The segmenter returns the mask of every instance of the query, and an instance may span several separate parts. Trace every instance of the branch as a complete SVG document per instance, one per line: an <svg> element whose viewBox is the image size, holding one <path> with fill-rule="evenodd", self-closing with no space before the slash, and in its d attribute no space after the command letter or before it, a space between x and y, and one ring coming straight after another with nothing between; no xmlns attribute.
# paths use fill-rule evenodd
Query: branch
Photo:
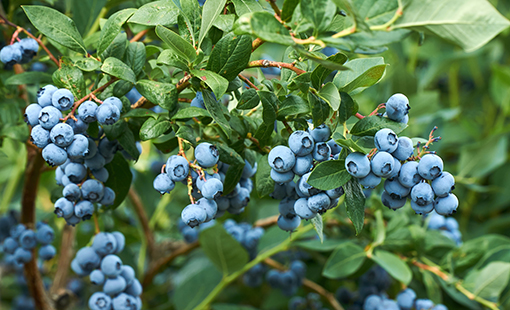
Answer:
<svg viewBox="0 0 510 310"><path fill-rule="evenodd" d="M344 308L340 305L336 299L334 294L328 291L324 288L318 284L308 279L304 278L302 282L303 286L306 287L322 296L328 300L328 301L335 310L344 310ZM263 261L264 264L284 272L287 269L283 265L276 261L270 258L268 258Z"/></svg>
<svg viewBox="0 0 510 310"><path fill-rule="evenodd" d="M144 30L135 35L130 41L131 42L135 42L139 41L142 37L146 35L149 30L150 29L145 29L147 30Z"/></svg>
<svg viewBox="0 0 510 310"><path fill-rule="evenodd" d="M67 225L65 225L63 230L62 235L60 250L60 254L58 260L57 266L59 266L54 277L52 287L51 285L50 292L52 294L59 294L60 291L66 287L67 279L69 271L69 266L74 254L73 243L75 239L76 231L75 227Z"/></svg>
<svg viewBox="0 0 510 310"><path fill-rule="evenodd" d="M270 5L274 11L277 18L279 19L280 15L281 17L281 12L277 5L276 6L276 1L274 0L267 0L267 1Z"/></svg>
<svg viewBox="0 0 510 310"><path fill-rule="evenodd" d="M266 41L261 40L260 38L256 38L252 43L252 52L254 51L264 43Z"/></svg>
<svg viewBox="0 0 510 310"><path fill-rule="evenodd" d="M261 67L272 67L285 68L293 71L297 74L299 75L307 72L303 70L296 67L293 63L289 64L289 63L280 62L265 60L255 60L257 61L252 61L248 64L248 68Z"/></svg>
<svg viewBox="0 0 510 310"><path fill-rule="evenodd" d="M260 89L252 83L249 79L241 74L238 74L238 76L252 88L258 91Z"/></svg>
<svg viewBox="0 0 510 310"><path fill-rule="evenodd" d="M355 117L357 117L358 119L362 119L366 116L361 115L363 114L357 113L356 112Z"/></svg>
<svg viewBox="0 0 510 310"><path fill-rule="evenodd" d="M153 257L155 248L155 241L154 236L149 226L149 221L143 205L143 203L140 197L134 188L135 187L131 187L128 194L142 227L146 239L149 258L150 260Z"/></svg>

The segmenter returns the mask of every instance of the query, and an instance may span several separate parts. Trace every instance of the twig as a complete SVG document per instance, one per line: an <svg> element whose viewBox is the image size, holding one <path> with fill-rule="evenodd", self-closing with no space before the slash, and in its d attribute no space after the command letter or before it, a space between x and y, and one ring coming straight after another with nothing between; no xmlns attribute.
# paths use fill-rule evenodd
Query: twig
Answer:
<svg viewBox="0 0 510 310"><path fill-rule="evenodd" d="M149 221L143 205L143 203L140 197L136 191L134 187L131 187L128 193L130 199L132 203L139 220L142 226L147 244L148 253L150 259L153 257L155 249L155 240L152 231L149 226Z"/></svg>
<svg viewBox="0 0 510 310"><path fill-rule="evenodd" d="M363 114L357 113L356 112L355 117L357 117L358 119L362 119L366 116L361 115Z"/></svg>
<svg viewBox="0 0 510 310"><path fill-rule="evenodd" d="M238 74L238 76L252 88L258 91L260 89L252 83L249 79L241 74Z"/></svg>
<svg viewBox="0 0 510 310"><path fill-rule="evenodd" d="M261 40L260 38L256 38L252 43L252 52L254 51L264 43L266 41Z"/></svg>
<svg viewBox="0 0 510 310"><path fill-rule="evenodd" d="M334 294L328 291L320 285L308 279L304 278L302 281L303 286L317 293L327 299L328 301L335 310L344 310L344 308L340 305L336 299ZM287 269L283 265L276 261L270 258L266 258L263 262L265 264L281 271L285 271Z"/></svg>
<svg viewBox="0 0 510 310"><path fill-rule="evenodd" d="M60 251L57 265L60 267L57 270L53 279L53 283L50 289L50 295L57 294L66 286L69 270L70 263L74 254L73 245L75 238L76 231L75 227L69 225L65 225L62 233L62 237L60 247Z"/></svg>
<svg viewBox="0 0 510 310"><path fill-rule="evenodd" d="M142 37L146 35L149 30L150 29L145 29L147 30L144 30L138 33L134 36L133 37L130 41L131 42L135 42L139 41Z"/></svg>
<svg viewBox="0 0 510 310"><path fill-rule="evenodd" d="M252 61L248 64L248 68L261 67L272 67L285 68L293 71L297 74L299 75L305 73L306 73L306 71L295 67L294 63L288 63L280 62L265 60L255 60L257 61Z"/></svg>
<svg viewBox="0 0 510 310"><path fill-rule="evenodd" d="M377 114L379 110L385 108L385 103L382 103L378 105L375 110L371 112L368 116L373 116Z"/></svg>
<svg viewBox="0 0 510 310"><path fill-rule="evenodd" d="M184 102L191 103L192 101L192 99L184 98L178 98L178 102Z"/></svg>
<svg viewBox="0 0 510 310"><path fill-rule="evenodd" d="M292 135L293 131L292 129L286 120L283 120L282 122L290 135L291 133Z"/></svg>
<svg viewBox="0 0 510 310"><path fill-rule="evenodd" d="M271 0L267 0L267 1L270 5L274 11L276 16L279 18L281 16L281 12L277 5L276 6L276 1Z"/></svg>
<svg viewBox="0 0 510 310"><path fill-rule="evenodd" d="M95 232L96 235L100 233L101 232L99 224L97 212L94 212L93 217L94 222Z"/></svg>

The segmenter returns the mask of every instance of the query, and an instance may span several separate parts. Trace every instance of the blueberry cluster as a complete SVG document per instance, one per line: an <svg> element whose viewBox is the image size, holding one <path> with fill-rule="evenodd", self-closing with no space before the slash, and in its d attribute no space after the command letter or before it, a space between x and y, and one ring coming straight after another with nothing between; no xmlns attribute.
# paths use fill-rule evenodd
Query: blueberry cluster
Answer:
<svg viewBox="0 0 510 310"><path fill-rule="evenodd" d="M193 228L185 224L182 220L183 219L179 219L178 226L179 231L183 236L184 239L186 243L192 243L198 240L199 236L199 233L209 227L213 226L216 222L213 220L209 222L203 224L198 227L193 227Z"/></svg>
<svg viewBox="0 0 510 310"><path fill-rule="evenodd" d="M359 278L358 285L358 291L352 292L348 289L344 287L339 288L336 293L337 300L343 305L345 309L352 310L358 310L363 309L363 305L367 297L373 295L384 295L391 285L391 278L385 270L379 266L374 266ZM387 308L381 308L382 310Z"/></svg>
<svg viewBox="0 0 510 310"><path fill-rule="evenodd" d="M115 97L108 97L99 107L94 101L84 101L77 109L78 113L76 120L70 117L66 122L62 122L62 111L70 110L74 104L74 95L68 89L59 89L52 85L47 85L39 90L37 94L38 102L30 105L26 108L24 116L26 123L32 126L31 135L31 140L37 147L42 148L42 156L50 166L59 166L56 170L56 181L58 185L64 186L63 197L55 202L55 212L58 217L63 217L69 225L75 225L82 220L90 219L94 211L94 203L98 203L104 206L113 204L115 199L115 193L110 187L105 187L103 183L108 180L108 172L104 166L113 160L114 155L120 148L118 141L110 141L105 137L98 139L91 138L86 132L90 124L97 122L102 125L110 125L119 120L122 105L122 101Z"/></svg>
<svg viewBox="0 0 510 310"><path fill-rule="evenodd" d="M252 260L257 254L257 248L259 241L264 234L264 229L260 227L252 227L251 224L245 222L237 223L231 219L227 219L223 224L226 231L235 239L247 250Z"/></svg>
<svg viewBox="0 0 510 310"><path fill-rule="evenodd" d="M184 208L181 214L182 221L188 226L193 227L210 221L215 218L222 216L226 212L237 214L243 212L249 201L251 192L253 188L253 184L250 178L256 173L257 168L256 164L252 167L247 160L243 170L242 177L240 181L232 192L227 195L223 196L223 184L225 180L225 175L229 165L219 161L219 152L216 147L212 144L205 142L200 144L196 147L194 152L196 161L198 166L189 163L187 159L179 155L173 155L167 161L165 167L165 172L161 173L154 179L153 186L156 190L162 194L168 193L173 190L175 186L175 182L181 182L188 185L192 188L191 194L198 202L190 204ZM206 169L212 173L205 171Z"/></svg>
<svg viewBox="0 0 510 310"><path fill-rule="evenodd" d="M33 259L32 250L39 245L38 255L41 260L50 260L55 256L56 250L52 243L54 239L54 230L48 225L39 221L36 226L36 231L29 229L24 224L18 224L11 227L10 230L9 236L4 239L2 248L5 255L4 260L7 265L14 268L16 271L22 269L24 264L29 262Z"/></svg>
<svg viewBox="0 0 510 310"><path fill-rule="evenodd" d="M427 299L416 299L417 295L412 289L408 288L398 293L396 300L388 299L386 295L378 295L374 294L367 297L364 302L363 306L363 310L433 310L445 310L449 309L444 305L440 304L435 305L431 300Z"/></svg>
<svg viewBox="0 0 510 310"><path fill-rule="evenodd" d="M407 137L398 137L391 129L385 128L378 131L373 138L377 151L370 159L368 155L357 152L349 154L345 161L346 170L357 179L364 188L373 189L381 182L382 178L386 178L384 185L384 190L381 196L382 203L390 209L396 210L404 206L408 197L411 201L411 207L418 214L424 214L429 213L433 210L442 215L449 215L456 211L458 204L458 198L451 193L455 184L454 177L449 173L443 170L443 162L440 157L429 152L420 158L413 157L414 149L412 140ZM431 141L438 141L440 138L431 138Z"/></svg>
<svg viewBox="0 0 510 310"><path fill-rule="evenodd" d="M281 200L279 207L280 216L278 220L278 226L284 231L293 231L300 225L301 219L313 219L317 214L321 214L334 207L338 204L338 199L345 193L342 187L326 191L315 188L307 182L315 163L321 162L333 159L337 159L342 149L334 140L330 139L331 133L329 128L324 124L310 131L299 130L292 133L288 140L288 147L280 145L272 149L268 156L268 161L271 168L271 177L275 182L275 188L270 197ZM297 182L293 181L296 175L300 177Z"/></svg>
<svg viewBox="0 0 510 310"><path fill-rule="evenodd" d="M299 296L295 296L291 298L288 305L288 309L291 310L327 310L327 308L323 308L323 305L321 301L320 297L321 296L316 293L309 293L306 297L306 298Z"/></svg>
<svg viewBox="0 0 510 310"><path fill-rule="evenodd" d="M306 272L306 264L299 260L295 260L291 262L289 269L285 271L281 271L276 269L269 270L266 275L266 280L271 287L274 288L280 289L284 295L289 296L295 295L297 291L302 284L303 279L305 278Z"/></svg>
<svg viewBox="0 0 510 310"><path fill-rule="evenodd" d="M14 64L24 64L29 62L35 56L38 51L39 47L38 43L35 39L29 38L25 38L16 42L11 45L4 46L0 51L0 61L4 64L6 69L11 69Z"/></svg>
<svg viewBox="0 0 510 310"><path fill-rule="evenodd" d="M435 230L440 230L442 234L452 240L458 245L462 245L462 236L459 230L459 225L456 219L451 217L447 218L441 215L440 215L433 211L427 216L428 220L428 229Z"/></svg>
<svg viewBox="0 0 510 310"><path fill-rule="evenodd" d="M119 232L111 233L99 233L95 236L91 247L85 247L79 250L76 255L71 264L72 270L79 276L89 276L91 283L95 285L103 285L103 292L96 292L90 298L88 304L90 310L138 310L142 308L140 296L142 292L142 287L140 283L136 278L134 269L127 265L123 265L122 261L116 254L120 253L123 249L125 244L125 238L123 234Z"/></svg>

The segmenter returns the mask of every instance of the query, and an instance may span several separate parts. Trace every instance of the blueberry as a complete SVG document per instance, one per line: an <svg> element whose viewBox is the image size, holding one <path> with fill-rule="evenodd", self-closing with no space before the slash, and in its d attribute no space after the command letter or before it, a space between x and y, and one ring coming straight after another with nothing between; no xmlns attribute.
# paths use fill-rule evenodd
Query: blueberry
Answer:
<svg viewBox="0 0 510 310"><path fill-rule="evenodd" d="M92 140L89 136L88 139L88 149L84 157L85 160L93 158L98 152L97 146L93 139ZM102 167L95 169L88 167L94 170L97 170L102 168ZM104 161L104 158L103 159Z"/></svg>
<svg viewBox="0 0 510 310"><path fill-rule="evenodd" d="M421 206L425 206L434 202L434 193L431 187L428 183L424 182L420 182L412 188L411 193L411 198L417 205Z"/></svg>
<svg viewBox="0 0 510 310"><path fill-rule="evenodd" d="M371 169L374 174L380 177L386 178L391 175L395 166L395 162L393 157L390 153L382 151L378 151L372 158L371 163Z"/></svg>
<svg viewBox="0 0 510 310"><path fill-rule="evenodd" d="M311 135L316 143L319 142L325 142L329 140L331 135L331 131L330 131L329 127L324 124L322 124L311 131Z"/></svg>
<svg viewBox="0 0 510 310"><path fill-rule="evenodd" d="M319 142L315 144L315 145L313 153L313 158L317 161L321 162L322 161L330 160L331 150L328 144L324 142Z"/></svg>
<svg viewBox="0 0 510 310"><path fill-rule="evenodd" d="M441 175L443 168L443 163L442 159L438 156L434 154L425 154L421 159L418 166L418 172L423 179L432 180Z"/></svg>
<svg viewBox="0 0 510 310"><path fill-rule="evenodd" d="M405 187L402 185L400 183L397 179L386 179L384 183L384 190L394 199L399 199L406 198L409 194L411 190L410 188Z"/></svg>
<svg viewBox="0 0 510 310"><path fill-rule="evenodd" d="M293 132L290 136L288 140L289 147L296 156L304 156L310 154L314 149L314 140L311 134L301 130Z"/></svg>
<svg viewBox="0 0 510 310"><path fill-rule="evenodd" d="M81 222L81 218L78 217L73 214L69 218L65 218L66 222L66 224L74 227L74 226L80 222Z"/></svg>
<svg viewBox="0 0 510 310"><path fill-rule="evenodd" d="M38 42L35 39L31 38L24 38L19 41L20 46L23 50L23 56L28 58L28 60L29 60L34 57L34 55L38 52L39 46Z"/></svg>
<svg viewBox="0 0 510 310"><path fill-rule="evenodd" d="M213 199L217 198L221 196L223 192L223 184L220 180L213 178L212 178L207 181L206 181L202 187L201 192L204 197L208 199Z"/></svg>
<svg viewBox="0 0 510 310"><path fill-rule="evenodd" d="M23 264L30 262L32 259L32 253L28 250L21 247L18 247L15 251L13 255L14 261L18 264L20 265Z"/></svg>
<svg viewBox="0 0 510 310"><path fill-rule="evenodd" d="M368 175L362 178L358 179L359 183L366 188L372 189L376 187L380 184L381 180L381 177L377 176L371 172Z"/></svg>
<svg viewBox="0 0 510 310"><path fill-rule="evenodd" d="M198 145L195 149L195 157L199 165L205 168L207 168L212 167L218 163L219 157L219 152L215 145L206 142Z"/></svg>
<svg viewBox="0 0 510 310"><path fill-rule="evenodd" d="M96 103L92 101L84 101L78 108L78 118L82 120L83 122L88 124L96 121L97 119L96 115L98 107Z"/></svg>
<svg viewBox="0 0 510 310"><path fill-rule="evenodd" d="M118 277L105 279L106 280L103 287L103 291L107 294L113 296L114 296L122 292L126 289L126 282L124 278L119 276Z"/></svg>
<svg viewBox="0 0 510 310"><path fill-rule="evenodd" d="M43 128L47 130L51 130L53 127L59 123L61 118L62 118L62 114L61 111L52 106L47 106L43 108L42 108L39 114L39 123Z"/></svg>
<svg viewBox="0 0 510 310"><path fill-rule="evenodd" d="M348 155L345 160L345 166L348 173L357 178L364 178L370 173L371 169L371 165L368 157L364 154L357 152Z"/></svg>
<svg viewBox="0 0 510 310"><path fill-rule="evenodd" d="M106 279L106 278L104 274L101 270L97 269L93 271L92 272L90 275L90 282L94 285L103 285Z"/></svg>
<svg viewBox="0 0 510 310"><path fill-rule="evenodd" d="M113 299L113 309L116 310L138 310L137 302L135 298L125 293L122 293Z"/></svg>
<svg viewBox="0 0 510 310"><path fill-rule="evenodd" d="M286 189L285 185L280 183L275 183L273 192L269 194L270 197L277 200L280 200L287 196Z"/></svg>
<svg viewBox="0 0 510 310"><path fill-rule="evenodd" d="M318 194L320 190L315 188L308 183L308 179L311 174L311 172L304 174L299 180L297 184L297 188L298 187L300 192L307 196L307 197Z"/></svg>
<svg viewBox="0 0 510 310"><path fill-rule="evenodd" d="M59 123L52 128L50 132L50 138L53 143L58 146L63 148L70 145L73 141L74 136L74 132L71 126L65 123Z"/></svg>
<svg viewBox="0 0 510 310"><path fill-rule="evenodd" d="M279 288L280 286L280 273L278 270L272 269L266 275L266 280L271 287L275 288Z"/></svg>
<svg viewBox="0 0 510 310"><path fill-rule="evenodd" d="M122 112L123 106L122 102L119 98L115 97L107 97L103 102L103 104L112 104L116 106L120 112Z"/></svg>
<svg viewBox="0 0 510 310"><path fill-rule="evenodd" d="M319 193L317 194L312 196L308 198L308 206L310 210L314 212L321 213L325 211L329 208L331 201L329 197L326 193Z"/></svg>
<svg viewBox="0 0 510 310"><path fill-rule="evenodd" d="M206 221L207 217L207 214L204 208L198 206L198 205L194 204L190 204L182 210L181 215L182 221L188 225L188 226L193 227L197 226Z"/></svg>
<svg viewBox="0 0 510 310"><path fill-rule="evenodd" d="M43 108L38 104L34 103L26 107L24 114L24 120L28 125L33 126L39 125L39 119L38 119L40 112Z"/></svg>
<svg viewBox="0 0 510 310"><path fill-rule="evenodd" d="M92 247L99 255L104 256L115 253L117 246L117 241L114 235L110 233L101 232L96 235L95 236L93 242Z"/></svg>
<svg viewBox="0 0 510 310"><path fill-rule="evenodd" d="M441 304L438 304L434 306L431 310L447 310L449 309L445 306Z"/></svg>
<svg viewBox="0 0 510 310"><path fill-rule="evenodd" d="M47 261L47 260L51 260L56 254L56 249L53 245L49 244L42 246L39 249L38 254L40 259Z"/></svg>
<svg viewBox="0 0 510 310"><path fill-rule="evenodd" d="M89 143L87 137L81 134L78 134L74 135L72 143L66 148L67 154L70 159L83 159L87 153L89 149Z"/></svg>
<svg viewBox="0 0 510 310"><path fill-rule="evenodd" d="M54 212L59 218L63 217L67 219L74 215L74 207L73 203L65 198L59 198L55 203L55 208Z"/></svg>
<svg viewBox="0 0 510 310"><path fill-rule="evenodd" d="M434 209L434 203L426 204L428 205L422 206L418 205L414 200L411 200L411 208L416 212L414 213L422 215L432 212Z"/></svg>
<svg viewBox="0 0 510 310"><path fill-rule="evenodd" d="M74 96L70 90L66 89L59 89L53 93L52 98L52 105L56 108L62 111L70 110L74 103Z"/></svg>
<svg viewBox="0 0 510 310"><path fill-rule="evenodd" d="M458 207L459 201L458 203L458 198L453 194L448 194L448 196L444 197L438 197L435 202L435 209L438 214L445 215L450 215L456 211Z"/></svg>
<svg viewBox="0 0 510 310"><path fill-rule="evenodd" d="M30 71L45 72L46 72L48 68L46 64L41 62L36 62L32 64L30 69L32 70Z"/></svg>
<svg viewBox="0 0 510 310"><path fill-rule="evenodd" d="M202 92L198 91L196 94L196 95L192 100L190 105L191 107L195 107L203 109L207 109L206 108L204 104L203 95L202 97Z"/></svg>
<svg viewBox="0 0 510 310"><path fill-rule="evenodd" d="M328 190L325 192L328 196L331 199L335 199L340 197L344 194L344 190L343 187L339 187L334 189Z"/></svg>
<svg viewBox="0 0 510 310"><path fill-rule="evenodd" d="M331 154L334 155L340 154L341 150L342 152L342 147L333 140L335 139L330 139L327 143L331 150Z"/></svg>
<svg viewBox="0 0 510 310"><path fill-rule="evenodd" d="M16 64L22 60L22 53L23 51L21 47L18 42L17 42L12 45L8 45L2 48L0 52L0 61L2 61L6 66L6 68L12 68L12 65Z"/></svg>
<svg viewBox="0 0 510 310"><path fill-rule="evenodd" d="M90 201L86 200L82 200L75 205L74 212L76 216L80 218L84 221L90 219L92 216L94 211L94 207L92 203Z"/></svg>
<svg viewBox="0 0 510 310"><path fill-rule="evenodd" d="M253 181L249 178L241 178L239 182L240 186L246 189L250 192L250 194L253 189Z"/></svg>
<svg viewBox="0 0 510 310"><path fill-rule="evenodd" d="M417 299L415 302L415 306L416 310L428 310L434 307L434 303L430 300L426 299Z"/></svg>
<svg viewBox="0 0 510 310"><path fill-rule="evenodd" d="M445 223L446 228L451 231L454 231L459 229L459 225L456 219L454 218L446 218Z"/></svg>
<svg viewBox="0 0 510 310"><path fill-rule="evenodd" d="M50 132L42 127L41 125L37 125L32 128L30 140L39 148L43 148L47 146L50 142Z"/></svg>
<svg viewBox="0 0 510 310"><path fill-rule="evenodd" d="M406 202L406 198L403 198L393 197L385 191L383 191L381 195L381 201L383 205L393 210L396 210L404 206Z"/></svg>
<svg viewBox="0 0 510 310"><path fill-rule="evenodd" d="M116 231L118 232L113 232L112 231L111 236L112 234L116 241L115 253L119 253L124 249L125 245L125 239L124 235L120 232Z"/></svg>
<svg viewBox="0 0 510 310"><path fill-rule="evenodd" d="M126 283L128 286L132 284L132 283L135 278L135 273L134 269L130 266L126 265L123 265L121 269L121 271L120 276L121 276L125 279ZM186 227L190 229L192 228Z"/></svg>
<svg viewBox="0 0 510 310"><path fill-rule="evenodd" d="M293 171L281 172L279 172L275 171L277 170L271 169L270 175L273 180L277 183L281 184L291 182L293 179L295 175Z"/></svg>
<svg viewBox="0 0 510 310"><path fill-rule="evenodd" d="M96 116L98 121L101 125L111 125L115 123L119 120L120 116L120 111L117 106L116 106L112 104L108 104L102 103L97 109L97 110Z"/></svg>
<svg viewBox="0 0 510 310"><path fill-rule="evenodd" d="M285 271L280 274L280 280L281 288L283 289L293 287L295 287L299 285L299 280L297 276L293 271L289 270L287 271Z"/></svg>
<svg viewBox="0 0 510 310"><path fill-rule="evenodd" d="M103 197L104 193L104 187L102 183L96 180L91 179L84 181L81 187L82 193L82 197L92 202L98 202Z"/></svg>
<svg viewBox="0 0 510 310"><path fill-rule="evenodd" d="M376 147L379 151L389 152L390 153L394 152L397 148L399 140L399 139L395 133L391 129L385 128L380 130L375 134L374 139L374 143Z"/></svg>
<svg viewBox="0 0 510 310"><path fill-rule="evenodd" d="M104 157L105 157L106 161L110 161L107 159L112 158L112 160L115 153L116 153L119 148L119 144L117 140L109 141L109 139L105 137L104 136L99 143L98 148L99 153Z"/></svg>
<svg viewBox="0 0 510 310"><path fill-rule="evenodd" d="M96 170L91 170L91 172L95 179L96 179L99 181L104 183L107 182L107 181L109 177L109 173L107 169L103 167L103 168Z"/></svg>
<svg viewBox="0 0 510 310"><path fill-rule="evenodd" d="M306 264L303 262L299 260L294 260L290 265L290 270L296 274L299 280L305 278L306 274Z"/></svg>
<svg viewBox="0 0 510 310"><path fill-rule="evenodd" d="M45 224L42 225L37 228L36 238L39 243L44 245L52 243L54 239L54 231L49 225Z"/></svg>
<svg viewBox="0 0 510 310"><path fill-rule="evenodd" d="M85 134L88 129L88 124L84 122L79 118L78 117L76 121L72 118L69 118L66 122L66 124L70 125L72 128L74 133L77 134Z"/></svg>
<svg viewBox="0 0 510 310"><path fill-rule="evenodd" d="M169 193L174 189L175 185L174 181L172 181L168 175L163 173L161 173L154 179L153 184L154 189L155 189L161 194Z"/></svg>
<svg viewBox="0 0 510 310"><path fill-rule="evenodd" d="M279 202L279 213L285 217L290 216L296 216L295 207L296 200L293 199L289 197L287 197L285 198Z"/></svg>
<svg viewBox="0 0 510 310"><path fill-rule="evenodd" d="M87 175L87 170L84 165L77 163L72 162L72 163L67 164L64 170L65 171L65 175L69 178L70 181L74 183L80 183Z"/></svg>
<svg viewBox="0 0 510 310"><path fill-rule="evenodd" d="M365 300L363 306L363 310L377 310L377 308L382 302L383 301L382 298L376 295L369 295Z"/></svg>
<svg viewBox="0 0 510 310"><path fill-rule="evenodd" d="M408 98L402 94L398 93L393 95L387 100L386 105L386 111L388 118L389 118L395 121L400 121L407 115L410 108Z"/></svg>
<svg viewBox="0 0 510 310"><path fill-rule="evenodd" d="M414 186L419 183L422 179L418 172L418 162L414 161L410 161L403 164L400 170L399 176L398 178L400 183L404 186L410 188Z"/></svg>
<svg viewBox="0 0 510 310"><path fill-rule="evenodd" d="M111 278L116 277L121 274L123 264L119 257L116 255L111 254L104 257L101 262L101 271L106 275L104 276Z"/></svg>
<svg viewBox="0 0 510 310"><path fill-rule="evenodd" d="M416 298L416 293L411 289L407 288L398 294L396 299L399 307L403 310L411 310L414 304L414 302Z"/></svg>
<svg viewBox="0 0 510 310"><path fill-rule="evenodd" d="M377 308L377 310L400 310L400 308L397 303L393 300L385 299L384 298L382 302Z"/></svg>
<svg viewBox="0 0 510 310"><path fill-rule="evenodd" d="M398 178L402 164L401 163L397 158L393 157L394 161L394 166L392 172L388 177L388 179L394 179Z"/></svg>
<svg viewBox="0 0 510 310"><path fill-rule="evenodd" d="M434 179L431 183L432 188L436 196L441 197L445 197L454 189L455 181L454 177L448 172L443 172L441 175Z"/></svg>
<svg viewBox="0 0 510 310"><path fill-rule="evenodd" d="M81 269L87 272L92 272L92 271L100 266L101 259L100 257L92 247L85 247L78 250L78 251L75 258L77 262Z"/></svg>
<svg viewBox="0 0 510 310"><path fill-rule="evenodd" d="M202 208L206 213L206 220L203 222L208 222L213 219L216 215L218 208L216 202L212 200L206 198L202 198L197 201L196 206Z"/></svg>
<svg viewBox="0 0 510 310"><path fill-rule="evenodd" d="M413 155L414 148L413 147L413 143L411 139L407 137L400 137L398 140L398 144L396 149L392 153L393 156L399 160L403 161L407 159Z"/></svg>
<svg viewBox="0 0 510 310"><path fill-rule="evenodd" d="M136 103L142 96L134 86L125 96L130 102L132 104Z"/></svg>
<svg viewBox="0 0 510 310"><path fill-rule="evenodd" d="M427 218L429 219L427 227L430 229L434 230L438 230L442 228L446 225L446 221L444 216L437 214L437 212L433 211Z"/></svg>
<svg viewBox="0 0 510 310"><path fill-rule="evenodd" d="M15 251L19 246L18 242L13 238L12 237L8 237L4 240L3 247L3 251L8 254L14 254Z"/></svg>
<svg viewBox="0 0 510 310"><path fill-rule="evenodd" d="M38 90L37 93L37 98L38 104L42 107L51 106L52 104L52 96L54 92L58 90L58 88L52 85L46 85Z"/></svg>
<svg viewBox="0 0 510 310"><path fill-rule="evenodd" d="M89 156L86 156L85 163L85 164L89 169L94 170L98 170L104 167L105 163L105 158L98 152L96 152L96 154L90 158L86 158ZM89 145L89 151L90 149L90 143Z"/></svg>
<svg viewBox="0 0 510 310"><path fill-rule="evenodd" d="M255 162L256 163L252 166L245 158L245 165L243 169L242 178L248 179L254 176L257 170L257 163Z"/></svg>
<svg viewBox="0 0 510 310"><path fill-rule="evenodd" d="M301 222L301 218L298 216L293 216L285 217L281 215L278 218L277 223L278 227L283 230L291 232L297 229L299 226Z"/></svg>
<svg viewBox="0 0 510 310"><path fill-rule="evenodd" d="M222 196L216 199L215 200L217 204L219 212L220 211L226 211L230 206L230 199Z"/></svg>
<svg viewBox="0 0 510 310"><path fill-rule="evenodd" d="M268 162L272 169L279 173L283 173L291 171L295 164L296 159L294 154L290 148L281 145L277 146L271 150L268 156Z"/></svg>
<svg viewBox="0 0 510 310"><path fill-rule="evenodd" d="M57 166L63 164L67 159L67 154L65 150L59 147L52 143L44 147L42 154L43 159L51 166Z"/></svg>
<svg viewBox="0 0 510 310"><path fill-rule="evenodd" d="M114 204L116 196L115 192L109 187L105 187L104 189L104 193L103 197L99 202L101 205L105 206L109 206Z"/></svg>
<svg viewBox="0 0 510 310"><path fill-rule="evenodd" d="M135 278L131 284L132 285L127 286L126 291L126 293L132 296L140 296L143 291L142 286L138 280L136 279Z"/></svg>

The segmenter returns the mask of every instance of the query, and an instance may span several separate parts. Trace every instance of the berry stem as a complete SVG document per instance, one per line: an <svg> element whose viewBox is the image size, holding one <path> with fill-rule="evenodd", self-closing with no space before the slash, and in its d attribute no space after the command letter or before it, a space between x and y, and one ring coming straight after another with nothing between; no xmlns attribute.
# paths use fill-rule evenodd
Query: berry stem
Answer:
<svg viewBox="0 0 510 310"><path fill-rule="evenodd" d="M256 38L252 43L252 52L254 51L264 43L266 41L261 40L260 38Z"/></svg>
<svg viewBox="0 0 510 310"><path fill-rule="evenodd" d="M283 120L282 122L290 135L291 133L292 135L293 131L292 129L286 120Z"/></svg>
<svg viewBox="0 0 510 310"><path fill-rule="evenodd" d="M15 40L20 38L18 38L20 32L22 32L21 26L20 28L19 26L13 34L11 38L10 45L14 44Z"/></svg>
<svg viewBox="0 0 510 310"><path fill-rule="evenodd" d="M281 22L280 18L279 17L281 16L281 12L279 8L276 3L276 1L271 0L267 0L267 1L270 5L274 11L276 16L280 21Z"/></svg>
<svg viewBox="0 0 510 310"><path fill-rule="evenodd" d="M305 73L306 73L306 71L295 67L294 63L290 63L279 62L266 60L261 60L252 61L248 64L247 68L264 67L276 67L281 69L284 68L288 69L293 71L298 75Z"/></svg>
<svg viewBox="0 0 510 310"><path fill-rule="evenodd" d="M239 78L243 80L245 82L252 88L258 91L260 89L252 83L249 79L241 74L238 74Z"/></svg>
<svg viewBox="0 0 510 310"><path fill-rule="evenodd" d="M355 117L356 117L361 120L362 119L366 116L361 115L363 114L357 113L356 112Z"/></svg>
<svg viewBox="0 0 510 310"><path fill-rule="evenodd" d="M377 114L379 110L385 108L385 103L380 103L382 104L379 104L375 110L368 115L369 116L373 116Z"/></svg>
<svg viewBox="0 0 510 310"><path fill-rule="evenodd" d="M417 157L421 159L421 157L430 152L426 150L428 150L430 145L434 142L440 141L441 137L434 137L434 132L438 129L436 125L431 131L429 135L429 139L422 148L420 152L419 149L420 144L418 144L418 152L419 150Z"/></svg>
<svg viewBox="0 0 510 310"><path fill-rule="evenodd" d="M94 212L93 216L94 220L95 232L96 235L100 233L101 231L99 226L98 215L97 217L97 212Z"/></svg>
<svg viewBox="0 0 510 310"><path fill-rule="evenodd" d="M143 30L135 35L130 41L131 42L136 42L138 41L144 36L148 33L149 29L145 29L147 30Z"/></svg>

